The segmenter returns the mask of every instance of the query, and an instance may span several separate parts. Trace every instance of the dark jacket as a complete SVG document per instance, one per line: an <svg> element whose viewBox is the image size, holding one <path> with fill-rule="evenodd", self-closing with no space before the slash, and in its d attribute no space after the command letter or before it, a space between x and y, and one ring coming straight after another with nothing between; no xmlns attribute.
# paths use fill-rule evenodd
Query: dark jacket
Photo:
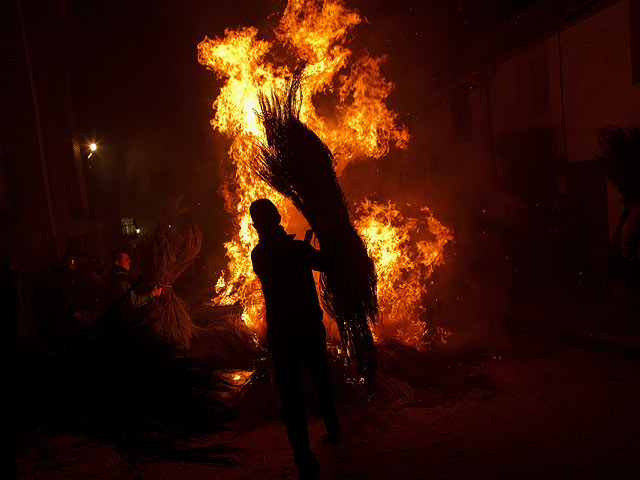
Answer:
<svg viewBox="0 0 640 480"><path fill-rule="evenodd" d="M259 242L252 252L252 261L254 270L261 282L266 304L266 316L268 331L297 331L321 325L322 311L319 304L312 270L322 271L324 267L321 252L301 241L293 239L294 235L287 235L283 228L281 227L260 236Z"/></svg>
<svg viewBox="0 0 640 480"><path fill-rule="evenodd" d="M115 266L109 273L107 295L107 306L113 313L123 317L131 317L135 309L141 308L148 304L152 297L152 293L138 294L133 290L124 298L125 295L131 287L131 282L129 272L118 266Z"/></svg>

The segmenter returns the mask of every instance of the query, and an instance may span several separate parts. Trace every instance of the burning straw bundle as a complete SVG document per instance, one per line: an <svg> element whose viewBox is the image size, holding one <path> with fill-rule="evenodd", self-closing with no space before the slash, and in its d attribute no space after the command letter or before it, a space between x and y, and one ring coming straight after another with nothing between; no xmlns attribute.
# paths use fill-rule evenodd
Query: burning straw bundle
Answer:
<svg viewBox="0 0 640 480"><path fill-rule="evenodd" d="M303 214L316 234L327 263L326 271L321 275L321 296L324 308L334 319L338 326L342 342L348 354L356 360L360 373L371 386L375 377L375 349L369 323L374 324L378 316L377 289L377 278L373 262L369 257L365 245L351 223L345 198L337 179L334 167L335 161L330 150L315 133L299 120L301 68L293 76L285 96L280 99L274 91L269 98L264 95L260 96L261 117L266 133L267 143L258 146L259 152L252 165L254 172L273 188L291 200L295 207Z"/></svg>
<svg viewBox="0 0 640 480"><path fill-rule="evenodd" d="M177 228L177 218L186 211L180 207L180 198L164 211L156 228L152 242L153 264L155 282L163 288L162 294L157 298L155 307L151 315L151 319L155 328L170 339L185 347L189 347L191 338L196 328L189 313L187 303L175 294L173 285L182 274L193 262L202 247L202 233L196 226L183 230Z"/></svg>

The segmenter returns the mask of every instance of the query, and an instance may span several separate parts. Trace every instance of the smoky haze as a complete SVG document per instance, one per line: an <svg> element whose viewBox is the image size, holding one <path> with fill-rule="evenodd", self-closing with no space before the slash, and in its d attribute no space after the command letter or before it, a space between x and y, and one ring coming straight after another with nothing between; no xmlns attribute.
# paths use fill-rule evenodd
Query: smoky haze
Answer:
<svg viewBox="0 0 640 480"><path fill-rule="evenodd" d="M94 203L103 216L114 221L123 216L134 216L145 233L151 231L168 198L182 193L191 218L203 230L205 241L203 249L209 281L225 266L223 243L233 230L218 193L232 168L227 153L230 141L212 130L209 121L213 114L211 106L223 82L196 61L196 45L205 37L223 36L225 28L254 25L269 39L286 1L248 2L239 8L233 3L194 1L185 3L140 1L86 2L72 1L76 17L73 59L74 96L82 141L97 140L100 149L88 172ZM465 300L495 297L485 312L490 319L503 309L499 295L504 277L495 292L489 292L482 278L474 279L474 258L484 257L483 248L495 248L473 239L477 225L468 213L486 210L484 204L473 205L483 185L473 167L463 159L434 157L429 151L430 141L440 133L423 122L430 96L463 67L463 54L476 33L503 19L516 9L512 2L407 2L357 1L346 5L358 9L364 21L351 32L349 47L356 52L364 48L374 56L387 55L382 74L396 86L386 104L399 114L398 122L407 126L412 137L407 150L393 150L384 158L353 163L343 174L343 185L348 197L429 206L438 220L453 228L458 249L465 248L464 259L438 273L442 284L429 301L439 300L457 318L465 318ZM481 331L486 323L480 320L476 308L475 324ZM505 272L496 272L496 278L509 275ZM487 329L487 338L496 336Z"/></svg>
<svg viewBox="0 0 640 480"><path fill-rule="evenodd" d="M221 83L196 62L196 44L206 36L223 35L224 29L246 23L263 23L274 6L267 2L256 2L253 8L239 16L237 10L228 4L201 1L185 3L140 1L136 2L115 1L111 2L73 2L75 17L73 47L74 102L77 110L81 142L97 141L98 150L87 173L93 194L92 200L100 215L116 226L120 217L133 216L144 232L150 232L169 198L184 194L184 204L190 209L188 213L204 232L204 254L217 258L218 265L223 262L222 242L230 228L230 220L224 212L221 198L218 194L229 166L227 160L228 140L213 131L208 121L213 115L211 107Z"/></svg>

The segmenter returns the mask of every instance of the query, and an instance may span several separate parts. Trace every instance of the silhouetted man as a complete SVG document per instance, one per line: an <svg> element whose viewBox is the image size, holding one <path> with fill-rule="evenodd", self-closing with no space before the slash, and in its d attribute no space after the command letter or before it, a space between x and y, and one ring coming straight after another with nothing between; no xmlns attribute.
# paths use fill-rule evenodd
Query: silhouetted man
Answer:
<svg viewBox="0 0 640 480"><path fill-rule="evenodd" d="M314 281L312 270L323 271L322 253L303 241L294 240L294 235L287 235L280 223L281 217L275 205L267 199L261 199L252 203L250 209L253 224L259 235L259 242L252 252L253 267L261 282L266 304L267 337L277 378L277 385L281 398L284 421L296 464L301 478L314 478L321 468L310 448L304 406L301 372L300 367L304 364L315 382L327 430L329 443L335 443L340 439L336 412L328 369L326 346L326 336Z"/></svg>

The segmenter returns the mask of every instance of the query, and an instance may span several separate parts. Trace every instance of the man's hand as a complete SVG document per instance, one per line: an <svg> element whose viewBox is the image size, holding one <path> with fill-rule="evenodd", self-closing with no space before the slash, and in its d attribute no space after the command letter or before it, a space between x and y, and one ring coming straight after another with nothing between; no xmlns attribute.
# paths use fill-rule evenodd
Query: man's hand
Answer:
<svg viewBox="0 0 640 480"><path fill-rule="evenodd" d="M160 296L162 292L162 288L156 285L152 290L152 296L156 297Z"/></svg>

